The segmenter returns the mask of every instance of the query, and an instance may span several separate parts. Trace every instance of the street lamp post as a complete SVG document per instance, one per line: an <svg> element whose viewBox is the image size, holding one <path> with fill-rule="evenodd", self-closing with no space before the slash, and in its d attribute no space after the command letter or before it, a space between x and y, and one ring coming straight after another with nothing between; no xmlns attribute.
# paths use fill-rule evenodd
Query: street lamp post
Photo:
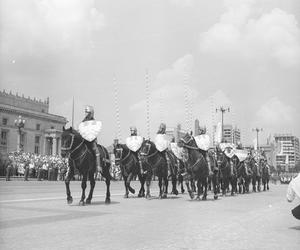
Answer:
<svg viewBox="0 0 300 250"><path fill-rule="evenodd" d="M17 149L18 153L23 147L23 145L21 145L21 138L22 128L24 128L25 123L25 119L23 119L21 115L15 120L15 125L18 129L18 134Z"/></svg>
<svg viewBox="0 0 300 250"><path fill-rule="evenodd" d="M221 112L221 142L223 142L223 128L224 130L223 125L224 127L223 122L224 117L223 117L225 112L230 112L230 108L228 107L229 108L225 108L222 106L218 109L217 107L216 110L216 114L218 111Z"/></svg>
<svg viewBox="0 0 300 250"><path fill-rule="evenodd" d="M263 131L263 129L261 128L254 128L256 129L252 129L252 131L256 131L256 135L257 143L256 142L257 146L257 150L259 151L259 143L258 136L259 132Z"/></svg>

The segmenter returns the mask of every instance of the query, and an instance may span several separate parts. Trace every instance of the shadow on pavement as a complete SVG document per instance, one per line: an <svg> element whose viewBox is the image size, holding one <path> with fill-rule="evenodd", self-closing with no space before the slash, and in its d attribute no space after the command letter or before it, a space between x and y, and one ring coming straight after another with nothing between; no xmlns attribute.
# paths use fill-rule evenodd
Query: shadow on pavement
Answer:
<svg viewBox="0 0 300 250"><path fill-rule="evenodd" d="M300 226L296 226L292 227L289 227L289 229L298 230L300 230Z"/></svg>

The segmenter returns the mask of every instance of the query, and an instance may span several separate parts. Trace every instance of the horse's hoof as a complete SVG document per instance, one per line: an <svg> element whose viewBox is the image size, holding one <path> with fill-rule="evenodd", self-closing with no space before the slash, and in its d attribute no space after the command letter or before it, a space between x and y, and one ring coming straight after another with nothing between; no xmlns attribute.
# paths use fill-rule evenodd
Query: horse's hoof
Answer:
<svg viewBox="0 0 300 250"><path fill-rule="evenodd" d="M148 193L146 196L146 199L150 199L151 197L150 193L149 195Z"/></svg>
<svg viewBox="0 0 300 250"><path fill-rule="evenodd" d="M172 191L173 194L178 195L179 193L177 189L176 189Z"/></svg>
<svg viewBox="0 0 300 250"><path fill-rule="evenodd" d="M73 198L72 197L68 199L67 198L67 203L70 204L74 203L73 202Z"/></svg>
<svg viewBox="0 0 300 250"><path fill-rule="evenodd" d="M197 201L200 201L200 197L198 195L196 198Z"/></svg>
<svg viewBox="0 0 300 250"><path fill-rule="evenodd" d="M183 188L181 191L182 195L185 191Z"/></svg>
<svg viewBox="0 0 300 250"><path fill-rule="evenodd" d="M217 200L218 199L218 195L214 195L214 199Z"/></svg>
<svg viewBox="0 0 300 250"><path fill-rule="evenodd" d="M91 204L91 199L86 199L86 204L88 204L86 205Z"/></svg>
<svg viewBox="0 0 300 250"><path fill-rule="evenodd" d="M128 198L128 194L125 194L123 198Z"/></svg>
<svg viewBox="0 0 300 250"><path fill-rule="evenodd" d="M189 191L189 195L191 199L194 199L194 193L191 191Z"/></svg>
<svg viewBox="0 0 300 250"><path fill-rule="evenodd" d="M204 196L203 195L202 200L207 200L207 198L208 197Z"/></svg>
<svg viewBox="0 0 300 250"><path fill-rule="evenodd" d="M167 198L167 194L165 193L162 195L162 199L166 199Z"/></svg>
<svg viewBox="0 0 300 250"><path fill-rule="evenodd" d="M110 198L106 198L105 200L105 204L110 204L111 202Z"/></svg>
<svg viewBox="0 0 300 250"><path fill-rule="evenodd" d="M84 201L80 201L79 204L79 206L84 206L85 204L85 202Z"/></svg>

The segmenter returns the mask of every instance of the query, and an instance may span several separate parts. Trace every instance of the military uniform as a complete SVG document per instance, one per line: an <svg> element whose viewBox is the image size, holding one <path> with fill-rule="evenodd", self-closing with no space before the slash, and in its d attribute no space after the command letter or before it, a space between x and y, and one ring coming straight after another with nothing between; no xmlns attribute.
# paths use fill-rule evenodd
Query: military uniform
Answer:
<svg viewBox="0 0 300 250"><path fill-rule="evenodd" d="M94 140L90 142L86 140L85 141L87 145L94 153L96 160L96 167L97 171L101 173L103 172L100 160L100 154L99 149L97 143L97 139L94 139ZM86 116L85 117L82 122L91 121L91 120L95 120L94 117L94 110L92 106L87 106L85 109Z"/></svg>

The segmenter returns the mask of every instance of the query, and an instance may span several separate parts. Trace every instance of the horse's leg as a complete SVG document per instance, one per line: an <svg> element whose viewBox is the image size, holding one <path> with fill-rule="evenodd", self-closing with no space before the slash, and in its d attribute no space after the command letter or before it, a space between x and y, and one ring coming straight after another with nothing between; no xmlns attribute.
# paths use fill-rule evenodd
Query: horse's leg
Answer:
<svg viewBox="0 0 300 250"><path fill-rule="evenodd" d="M65 182L67 198L67 202L68 204L72 204L73 200L72 196L71 195L70 186L70 182L72 179L74 175L74 168L73 166L69 166L68 170L66 174Z"/></svg>
<svg viewBox="0 0 300 250"><path fill-rule="evenodd" d="M109 204L111 203L110 194L110 183L111 179L109 171L107 171L105 176L106 189L106 193L105 204Z"/></svg>
<svg viewBox="0 0 300 250"><path fill-rule="evenodd" d="M197 189L197 193L196 200L200 200L200 196L202 192L201 189L202 189L202 185L201 181L203 181L199 178L197 181L197 185L196 183Z"/></svg>
<svg viewBox="0 0 300 250"><path fill-rule="evenodd" d="M252 178L252 184L253 192L256 192L256 178L254 175Z"/></svg>
<svg viewBox="0 0 300 250"><path fill-rule="evenodd" d="M261 179L263 178L259 177L258 180L258 190L260 193L261 189Z"/></svg>
<svg viewBox="0 0 300 250"><path fill-rule="evenodd" d="M212 177L213 191L214 195L214 199L218 199L218 195L217 184L217 175L215 172Z"/></svg>
<svg viewBox="0 0 300 250"><path fill-rule="evenodd" d="M185 179L185 183L190 197L192 199L194 199L194 193L191 187L190 186L190 181L192 184L192 178L189 174Z"/></svg>
<svg viewBox="0 0 300 250"><path fill-rule="evenodd" d="M204 177L206 178L202 178L202 186L204 183L204 190L202 198L202 200L206 200L207 198L208 183L208 177Z"/></svg>
<svg viewBox="0 0 300 250"><path fill-rule="evenodd" d="M146 181L146 197L147 199L151 198L150 190L150 186L152 177L152 173L149 171L147 172Z"/></svg>
<svg viewBox="0 0 300 250"><path fill-rule="evenodd" d="M162 184L163 180L162 176L160 173L158 177L159 192L159 198L162 198L163 190L163 182Z"/></svg>
<svg viewBox="0 0 300 250"><path fill-rule="evenodd" d="M266 181L267 183L267 190L269 190L269 176Z"/></svg>
<svg viewBox="0 0 300 250"><path fill-rule="evenodd" d="M145 190L144 186L145 182L145 177L141 174L139 172L138 176L141 186L140 190L139 191L138 197L144 197L145 195Z"/></svg>
<svg viewBox="0 0 300 250"><path fill-rule="evenodd" d="M125 191L124 198L128 198L129 193L127 183L127 179L128 177L124 175L123 176L124 181Z"/></svg>
<svg viewBox="0 0 300 250"><path fill-rule="evenodd" d="M172 177L172 194L178 195L177 184L177 179L176 174L173 174Z"/></svg>
<svg viewBox="0 0 300 250"><path fill-rule="evenodd" d="M93 198L93 193L95 185L95 179L94 174L92 171L90 172L89 173L90 189L90 191L87 199L86 200L86 204L91 204L92 196Z"/></svg>
<svg viewBox="0 0 300 250"><path fill-rule="evenodd" d="M133 177L133 173L132 172L128 175L127 182L127 186L129 190L132 194L135 194L135 190L130 186L130 183Z"/></svg>
<svg viewBox="0 0 300 250"><path fill-rule="evenodd" d="M87 184L86 185L87 179L87 173L84 173L83 176L81 183L82 193L81 198L79 204L80 205L85 205L85 191Z"/></svg>
<svg viewBox="0 0 300 250"><path fill-rule="evenodd" d="M166 175L167 176L162 176L162 194L161 198L165 199L166 197L167 199L168 182L168 176Z"/></svg>

